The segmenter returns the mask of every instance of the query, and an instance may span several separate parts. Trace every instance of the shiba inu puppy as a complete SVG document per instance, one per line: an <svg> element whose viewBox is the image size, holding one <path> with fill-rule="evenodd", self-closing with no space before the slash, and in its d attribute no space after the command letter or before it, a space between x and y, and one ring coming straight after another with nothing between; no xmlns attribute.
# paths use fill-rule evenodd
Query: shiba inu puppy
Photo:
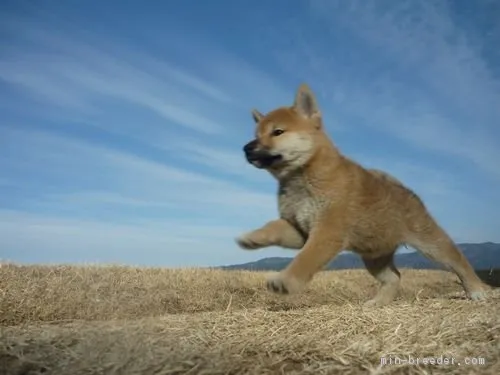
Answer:
<svg viewBox="0 0 500 375"><path fill-rule="evenodd" d="M267 287L270 291L283 294L298 292L342 250L350 250L360 255L367 269L381 284L376 296L365 304L379 306L390 303L396 297L400 283L400 274L393 262L393 256L399 246L408 245L416 249L424 255L450 269L458 276L469 300L486 300L489 287L480 280L467 260L451 239L430 214L419 197L395 178L382 171L365 168L342 154L329 138L323 128L322 117L314 95L306 84L302 84L299 88L292 106L278 108L265 115L256 110L251 111L256 125L255 138L243 147L246 160L257 168L266 170L276 178L279 184L278 194L279 218L269 222L260 228L244 234L236 239L240 247L251 250L272 246L301 250L287 267L267 280Z"/></svg>

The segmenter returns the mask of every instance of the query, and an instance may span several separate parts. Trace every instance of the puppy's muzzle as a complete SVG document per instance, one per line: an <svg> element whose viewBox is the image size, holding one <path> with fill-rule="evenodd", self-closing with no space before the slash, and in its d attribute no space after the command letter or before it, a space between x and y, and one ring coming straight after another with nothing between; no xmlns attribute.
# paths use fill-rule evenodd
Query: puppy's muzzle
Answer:
<svg viewBox="0 0 500 375"><path fill-rule="evenodd" d="M264 168L269 167L277 161L281 160L281 155L274 155L269 151L263 148L259 147L257 140L253 140L245 145L243 149L246 158L248 162L258 168Z"/></svg>

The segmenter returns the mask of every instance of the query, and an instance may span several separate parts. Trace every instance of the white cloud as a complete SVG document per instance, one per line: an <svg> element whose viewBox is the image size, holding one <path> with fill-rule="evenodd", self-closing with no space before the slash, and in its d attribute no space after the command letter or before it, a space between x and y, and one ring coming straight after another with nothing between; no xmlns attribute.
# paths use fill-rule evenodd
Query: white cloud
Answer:
<svg viewBox="0 0 500 375"><path fill-rule="evenodd" d="M164 86L148 87L148 81L137 80L143 75L153 82L153 77L134 69L127 69L125 64L121 66L101 66L95 71L85 65L86 60L77 61L74 56L72 61L55 57L44 60L34 56L27 56L20 53L12 56L10 60L0 62L0 78L6 81L20 85L44 100L53 105L65 107L70 106L73 110L90 111L95 111L97 98L104 96L125 101L152 111L165 120L199 131L209 133L220 132L221 126L196 111L186 109L186 104L182 105L172 98L172 94L166 94L175 90L175 86L164 81ZM90 63L95 62L103 65L104 57L98 57ZM33 66L33 60L38 62Z"/></svg>
<svg viewBox="0 0 500 375"><path fill-rule="evenodd" d="M498 137L497 120L500 116L500 82L481 52L482 49L494 48L493 38L481 38L461 29L455 24L446 3L401 1L396 4L384 2L310 0L312 21L317 21L314 34L301 26L302 22L296 18L294 26L287 31L298 37L294 51L280 50L277 55L289 71L301 72L307 68L312 86L329 97L324 103L324 107L333 112L347 114L349 119L361 119L361 123L387 133L423 150L438 152L450 158L458 158L496 179L500 178ZM318 38L317 29L337 47L325 50Z"/></svg>
<svg viewBox="0 0 500 375"><path fill-rule="evenodd" d="M244 142L233 147L223 147L216 144L215 146L195 138L181 137L172 137L173 142L165 143L157 140L153 142L157 147L177 153L184 159L205 167L217 173L225 175L231 175L243 179L246 183L251 182L253 185L258 184L267 188L274 187L276 182L272 176L266 171L256 169L246 161L243 151Z"/></svg>
<svg viewBox="0 0 500 375"><path fill-rule="evenodd" d="M275 192L230 180L243 179L254 184L265 179L246 163L238 140L237 152L233 149L221 149L219 143L226 143L237 131L237 123L242 117L252 126L249 110L259 102L247 103L256 97L265 103L265 96L284 96L279 84L266 74L224 51L200 46L195 56L188 56L192 50L179 51L201 67L194 74L189 69L155 57L95 34L74 28L69 33L58 28L57 22L51 25L29 20L9 19L3 24L17 41L9 45L0 58L0 79L16 89L12 93L26 103L37 103L27 115L34 119L29 125L37 131L4 123L1 131L5 146L0 152L1 172L19 188L15 204L19 209L16 218L6 215L0 226L3 248L29 252L32 259L37 252L57 252L54 258L68 259L87 258L86 249L101 249L103 258L118 257L120 249L126 252L145 248L147 253L163 247L178 255L178 263L188 263L189 254L203 256L204 260L195 259L193 264L224 263L223 258L235 249L233 237L277 215ZM87 133L81 124L95 126L109 136L125 135L155 149L154 157L146 158L130 151L91 143L78 140L78 134ZM75 133L71 138L43 130L53 118L66 125L65 132ZM73 253L69 258L63 256L69 247ZM235 256L243 260L245 255L236 250ZM205 247L221 255L206 254ZM226 228L222 222L230 222L233 226ZM212 137L222 142L206 142ZM198 61L203 49L204 61ZM191 167L182 162L190 161Z"/></svg>
<svg viewBox="0 0 500 375"><path fill-rule="evenodd" d="M125 106L131 104L150 111L167 121L161 126L177 124L189 129L208 134L223 133L225 129L224 124L236 118L241 118L240 112L245 110L245 118L250 118L249 111L252 106L267 103L266 96L275 99L290 97L271 77L237 57L215 48L210 49L206 46L198 46L196 56L186 48L181 53L200 64L199 55L205 56L197 75L179 67L170 62L133 50L132 45L126 48L110 39L104 39L97 35L79 30L73 30L66 35L37 22L9 20L6 27L16 31L18 39L36 43L37 47L31 48L10 47L0 60L0 79L23 88L40 100L59 107L65 107L82 112L99 112L101 116L106 116L106 107L100 100L121 100ZM142 124L133 127L136 133L143 127L149 128L151 124ZM107 128L114 128L114 124L100 124ZM187 39L185 45L192 44Z"/></svg>
<svg viewBox="0 0 500 375"><path fill-rule="evenodd" d="M234 243L234 237L276 215L276 201L274 195L248 189L233 182L193 172L161 162L147 159L125 152L89 144L79 140L38 131L8 129L3 132L8 147L0 151L0 166L3 171L14 173L16 185L20 187L17 204L21 209L0 212L0 243L2 258L29 261L78 261L135 262L143 256L146 264L160 263L168 265L213 265L255 259L260 255L242 253Z"/></svg>
<svg viewBox="0 0 500 375"><path fill-rule="evenodd" d="M193 225L175 220L160 222L141 221L123 224L93 220L79 220L41 215L17 211L0 210L0 239L2 251L1 258L7 260L14 260L30 263L38 262L47 263L101 262L108 263L130 263L142 265L199 266L221 265L229 260L235 262L245 256L234 243L234 233L241 229L237 226L208 225Z"/></svg>
<svg viewBox="0 0 500 375"><path fill-rule="evenodd" d="M160 162L148 159L126 152L95 145L72 138L39 131L31 131L11 128L2 131L7 140L2 163L4 168L25 172L24 177L28 177L29 172L43 169L44 173L65 179L78 179L93 184L87 187L108 186L116 191L141 193L150 198L167 198L172 202L189 201L193 203L217 204L226 207L239 207L249 205L265 205L269 203L270 195L256 192L229 181L219 179Z"/></svg>

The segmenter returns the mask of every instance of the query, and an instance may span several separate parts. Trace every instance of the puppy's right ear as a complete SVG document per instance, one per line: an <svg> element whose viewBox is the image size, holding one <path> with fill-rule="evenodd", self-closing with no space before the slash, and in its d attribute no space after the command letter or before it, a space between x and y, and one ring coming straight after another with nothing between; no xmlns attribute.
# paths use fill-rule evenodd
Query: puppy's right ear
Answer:
<svg viewBox="0 0 500 375"><path fill-rule="evenodd" d="M256 123L259 123L264 116L262 113L261 113L256 109L252 109L251 113L253 118Z"/></svg>

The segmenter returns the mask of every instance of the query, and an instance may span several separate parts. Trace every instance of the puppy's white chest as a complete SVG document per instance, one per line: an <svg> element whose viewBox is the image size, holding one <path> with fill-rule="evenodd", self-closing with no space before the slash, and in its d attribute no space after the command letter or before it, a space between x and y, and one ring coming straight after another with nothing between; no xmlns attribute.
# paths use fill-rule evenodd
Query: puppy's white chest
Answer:
<svg viewBox="0 0 500 375"><path fill-rule="evenodd" d="M305 234L309 233L316 218L319 208L315 199L306 193L299 193L295 190L293 193L285 192L280 194L279 203L280 216L288 221L297 227Z"/></svg>

